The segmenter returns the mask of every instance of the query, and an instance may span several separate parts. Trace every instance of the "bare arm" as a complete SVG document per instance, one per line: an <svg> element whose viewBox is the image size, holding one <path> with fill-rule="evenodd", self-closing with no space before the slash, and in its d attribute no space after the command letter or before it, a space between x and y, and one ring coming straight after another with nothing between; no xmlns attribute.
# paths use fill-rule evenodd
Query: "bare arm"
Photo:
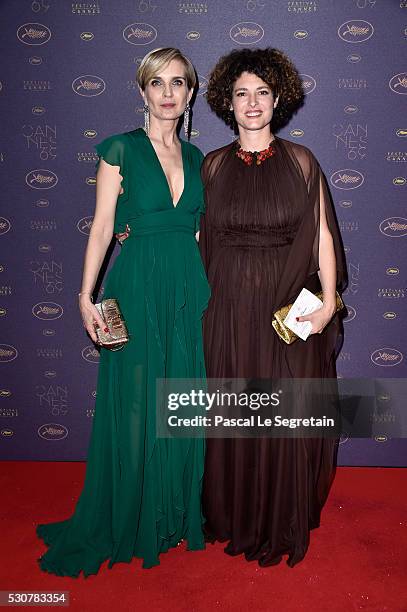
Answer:
<svg viewBox="0 0 407 612"><path fill-rule="evenodd" d="M94 217L85 253L81 290L79 298L79 305L84 325L93 341L98 341L94 326L95 322L100 326L104 326L103 321L91 301L91 297L100 269L113 235L114 220L117 198L120 192L122 178L119 173L120 167L111 165L101 159L97 174L96 193L96 204Z"/></svg>

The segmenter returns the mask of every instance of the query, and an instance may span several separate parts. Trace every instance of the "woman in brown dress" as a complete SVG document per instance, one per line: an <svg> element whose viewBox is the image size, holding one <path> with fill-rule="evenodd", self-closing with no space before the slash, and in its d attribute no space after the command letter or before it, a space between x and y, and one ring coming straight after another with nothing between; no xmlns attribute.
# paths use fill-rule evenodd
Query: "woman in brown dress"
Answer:
<svg viewBox="0 0 407 612"><path fill-rule="evenodd" d="M206 194L206 216L201 220L200 247L212 292L212 296L204 318L204 341L207 376L211 378L336 378L335 361L341 336L341 323L335 311L335 290L343 291L346 281L346 265L332 203L318 162L308 148L275 136L274 130L282 126L303 100L301 80L290 60L277 49L237 50L220 59L210 75L207 100L212 110L229 126L238 130L239 139L208 154L203 162L202 173ZM308 548L310 530L319 526L320 515L335 474L338 438L260 438L208 439L204 480L203 505L208 540L228 541L225 552L232 555L244 553L248 560L256 559L261 566L278 564L286 553L290 568L303 559ZM307 340L286 345L271 327L272 314L279 308L294 301L303 287L315 292L322 289L324 294L323 307L300 320L311 320L313 330Z"/></svg>

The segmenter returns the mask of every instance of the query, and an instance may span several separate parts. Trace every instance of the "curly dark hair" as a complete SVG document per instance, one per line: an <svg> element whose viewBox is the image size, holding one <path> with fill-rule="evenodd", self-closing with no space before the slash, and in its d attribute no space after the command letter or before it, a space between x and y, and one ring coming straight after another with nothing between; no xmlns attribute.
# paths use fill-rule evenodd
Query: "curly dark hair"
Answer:
<svg viewBox="0 0 407 612"><path fill-rule="evenodd" d="M302 106L304 99L304 93L301 79L297 70L291 61L284 53L277 49L271 47L263 49L250 49L246 48L233 51L221 57L210 74L206 97L208 103L212 111L236 132L237 126L233 113L230 109L234 83L244 71L254 74L264 81L271 89L274 96L279 96L279 102L273 114L272 123L273 129L279 129L288 123L293 114Z"/></svg>

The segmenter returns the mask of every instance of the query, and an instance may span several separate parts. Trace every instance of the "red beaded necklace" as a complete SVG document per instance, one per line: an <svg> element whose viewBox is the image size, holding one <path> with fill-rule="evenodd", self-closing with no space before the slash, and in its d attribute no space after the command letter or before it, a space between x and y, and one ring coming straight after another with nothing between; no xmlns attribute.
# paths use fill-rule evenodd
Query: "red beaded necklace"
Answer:
<svg viewBox="0 0 407 612"><path fill-rule="evenodd" d="M239 141L236 141L236 145L239 147L236 151L236 154L246 165L251 166L253 163L254 159L256 159L256 165L260 165L264 160L274 155L276 151L273 145L274 140L269 143L269 147L261 151L244 151L240 145Z"/></svg>

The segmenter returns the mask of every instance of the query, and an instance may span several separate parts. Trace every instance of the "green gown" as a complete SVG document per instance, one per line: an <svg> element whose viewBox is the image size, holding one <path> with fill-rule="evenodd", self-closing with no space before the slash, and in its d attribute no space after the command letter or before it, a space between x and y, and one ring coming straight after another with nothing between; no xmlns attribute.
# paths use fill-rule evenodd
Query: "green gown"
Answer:
<svg viewBox="0 0 407 612"><path fill-rule="evenodd" d="M184 176L184 190L175 208L166 177L150 140L142 128L107 138L95 147L106 163L120 166L124 193L119 196L116 209L114 233L124 231L127 222L131 231L106 278L103 298L117 297L131 338L122 350L115 352L101 348L94 419L89 446L84 486L72 516L67 520L37 525L36 532L49 548L38 560L42 570L62 576L96 575L101 564L109 558L109 569L117 562L130 562L134 556L142 558L145 569L159 564L159 555L185 539L189 550L205 549L202 530L201 491L204 464L205 442L203 438L187 439L157 437L155 427L155 378L205 378L202 338L202 317L211 295L195 237L204 205L200 168L203 156L199 149L186 141L181 141Z"/></svg>

